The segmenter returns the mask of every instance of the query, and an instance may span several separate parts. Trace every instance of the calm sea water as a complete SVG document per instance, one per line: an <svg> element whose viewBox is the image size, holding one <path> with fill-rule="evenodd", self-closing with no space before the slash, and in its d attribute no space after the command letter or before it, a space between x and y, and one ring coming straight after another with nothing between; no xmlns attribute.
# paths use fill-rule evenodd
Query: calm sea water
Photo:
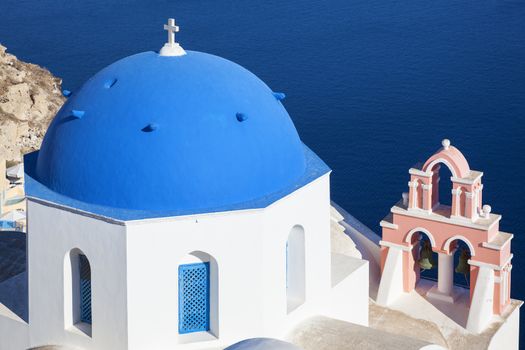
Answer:
<svg viewBox="0 0 525 350"><path fill-rule="evenodd" d="M380 232L378 223L407 188L408 168L418 161L423 161L439 147L441 139L448 137L467 157L473 169L484 171L484 200L493 206L494 212L503 214L501 229L515 234L512 297L525 299L525 223L523 179L525 168L525 0L404 1L384 0L283 0L247 1L221 0L108 0L0 0L0 42L20 58L45 66L63 79L65 89L78 89L85 80L105 66L122 57L141 51L160 49L166 36L161 27L168 17L175 17L182 28L177 37L185 48L213 53L235 61L254 72L273 89L287 93L285 104L303 140L332 167L332 198L375 231Z"/></svg>

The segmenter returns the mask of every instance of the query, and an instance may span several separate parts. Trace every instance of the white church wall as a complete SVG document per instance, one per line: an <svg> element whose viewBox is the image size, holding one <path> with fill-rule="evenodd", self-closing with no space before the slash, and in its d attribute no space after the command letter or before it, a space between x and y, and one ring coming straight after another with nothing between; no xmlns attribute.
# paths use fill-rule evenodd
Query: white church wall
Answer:
<svg viewBox="0 0 525 350"><path fill-rule="evenodd" d="M135 222L128 224L128 299L129 349L160 349L173 348L175 344L179 344L179 348L205 348L222 344L226 345L245 336L255 336L261 327L260 315L262 306L257 300L262 300L264 289L259 277L262 266L261 248L262 211L250 210ZM189 255L196 251L208 254L216 260L218 269L218 308L217 323L211 314L211 328L210 333L203 332L178 335L178 269L179 265L197 261ZM214 285L213 274L210 283Z"/></svg>
<svg viewBox="0 0 525 350"><path fill-rule="evenodd" d="M336 259L339 263L332 267L333 255L331 251L331 226L329 173L281 200L271 205L265 210L264 244L264 284L266 288L264 313L265 321L265 336L282 337L300 322L306 318L318 315L322 315L368 326L368 292L369 288L368 265L366 261L342 256L343 259ZM286 241L297 224L304 230L305 244L305 268L306 284L305 302L289 312L287 311L286 274ZM292 272L288 266L288 273Z"/></svg>
<svg viewBox="0 0 525 350"><path fill-rule="evenodd" d="M265 210L263 241L263 264L264 306L263 310L264 326L264 336L281 337L298 322L311 315L322 314L323 310L323 298L327 297L330 291L330 208L329 173L279 201L275 202ZM304 231L305 245L305 301L289 312L287 307L286 270L286 243L292 230L297 224Z"/></svg>
<svg viewBox="0 0 525 350"><path fill-rule="evenodd" d="M76 346L86 349L127 349L126 314L126 246L125 227L64 210L40 204L30 200L28 204L28 262L29 284L29 327L30 345L34 347L45 345L63 345ZM71 299L71 276L68 272L66 257L72 249L80 249L90 261L92 277L92 322L91 337L87 335L89 327L83 324L69 327L71 311L67 309Z"/></svg>
<svg viewBox="0 0 525 350"><path fill-rule="evenodd" d="M261 336L280 337L294 324L294 318L323 311L319 301L330 292L330 254L329 179L326 175L264 209L228 212L172 218L146 220L128 223L128 265L129 349L164 349L179 343L179 349L201 349L230 344L246 338ZM178 335L178 265L200 261L189 254L194 251L207 253L216 260L218 268L218 325L213 326L213 316L210 315L212 326L209 334L197 333ZM304 229L306 254L305 303L288 315L286 289L286 241L293 227L298 225Z"/></svg>
<svg viewBox="0 0 525 350"><path fill-rule="evenodd" d="M0 349L24 350L29 348L29 328L27 323L20 319L1 304L0 305Z"/></svg>
<svg viewBox="0 0 525 350"><path fill-rule="evenodd" d="M88 349L202 349L225 346L247 338L264 336L282 338L299 322L310 316L324 315L362 324L367 320L367 282L366 263L352 265L352 273L342 274L335 289L332 279L330 236L330 206L329 173L263 209L225 212L177 217L129 221L124 225L29 201L29 257L30 308L29 345L66 344ZM179 334L178 319L179 265L198 262L210 262L210 332ZM72 250L71 258L84 253L91 264L93 320L91 334L84 324L71 326L79 316L70 311L74 304L74 267L69 260ZM299 249L297 262L305 265L289 269L299 288L300 301L291 310L288 306L286 242L295 236ZM339 315L344 308L351 316Z"/></svg>

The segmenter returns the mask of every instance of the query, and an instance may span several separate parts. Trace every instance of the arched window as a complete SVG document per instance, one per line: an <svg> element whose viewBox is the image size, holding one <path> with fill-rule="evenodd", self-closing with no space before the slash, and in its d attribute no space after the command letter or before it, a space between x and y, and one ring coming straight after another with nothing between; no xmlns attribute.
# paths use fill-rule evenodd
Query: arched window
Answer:
<svg viewBox="0 0 525 350"><path fill-rule="evenodd" d="M218 337L218 266L216 260L208 254L201 252L193 252L184 258L178 269L179 303L179 320L178 324L179 334L185 334L199 332L209 332Z"/></svg>
<svg viewBox="0 0 525 350"><path fill-rule="evenodd" d="M92 313L92 281L91 266L89 261L85 254L80 249L73 249L65 256L64 269L64 295L65 327L75 326L86 334L91 335Z"/></svg>
<svg viewBox="0 0 525 350"><path fill-rule="evenodd" d="M210 300L210 290L209 286L210 276L209 262L201 262L199 263L179 265L179 333L183 334L195 332L208 331L210 328L209 316Z"/></svg>
<svg viewBox="0 0 525 350"><path fill-rule="evenodd" d="M306 277L305 270L305 238L304 229L300 226L294 226L290 232L288 238L286 245L286 281L287 303L287 309L288 313L294 310L299 306L305 302L305 281Z"/></svg>
<svg viewBox="0 0 525 350"><path fill-rule="evenodd" d="M79 255L79 265L80 305L80 321L88 324L92 324L91 307L91 270L89 262L85 255Z"/></svg>

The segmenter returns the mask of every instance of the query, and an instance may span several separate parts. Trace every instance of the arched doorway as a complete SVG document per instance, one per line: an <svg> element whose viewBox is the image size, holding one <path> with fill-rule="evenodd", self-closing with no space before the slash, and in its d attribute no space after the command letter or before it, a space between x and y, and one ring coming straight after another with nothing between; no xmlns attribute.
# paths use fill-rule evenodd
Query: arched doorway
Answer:
<svg viewBox="0 0 525 350"><path fill-rule="evenodd" d="M305 268L305 234L302 226L296 225L290 231L286 245L286 283L287 305L287 311L288 313L294 310L299 306L305 302L305 281L306 277Z"/></svg>

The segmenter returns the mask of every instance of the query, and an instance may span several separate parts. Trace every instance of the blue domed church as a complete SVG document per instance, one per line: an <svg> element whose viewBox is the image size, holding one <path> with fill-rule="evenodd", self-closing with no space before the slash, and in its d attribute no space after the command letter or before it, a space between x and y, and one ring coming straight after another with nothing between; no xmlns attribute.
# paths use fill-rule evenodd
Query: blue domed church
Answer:
<svg viewBox="0 0 525 350"><path fill-rule="evenodd" d="M368 275L364 261L359 277L363 284L352 283L350 274L334 273L330 225L330 168L302 142L283 104L285 94L274 91L250 71L226 59L200 52L186 51L173 39L178 28L171 19L167 26L169 40L159 52L145 52L123 58L97 73L77 91L64 93L69 98L50 125L40 150L25 157L26 191L28 202L28 321L24 326L5 325L0 318L0 327L15 334L10 340L0 339L0 348L22 349L54 344L82 349L217 349L249 337L283 337L292 327L309 316L322 315L363 324L367 323Z"/></svg>

